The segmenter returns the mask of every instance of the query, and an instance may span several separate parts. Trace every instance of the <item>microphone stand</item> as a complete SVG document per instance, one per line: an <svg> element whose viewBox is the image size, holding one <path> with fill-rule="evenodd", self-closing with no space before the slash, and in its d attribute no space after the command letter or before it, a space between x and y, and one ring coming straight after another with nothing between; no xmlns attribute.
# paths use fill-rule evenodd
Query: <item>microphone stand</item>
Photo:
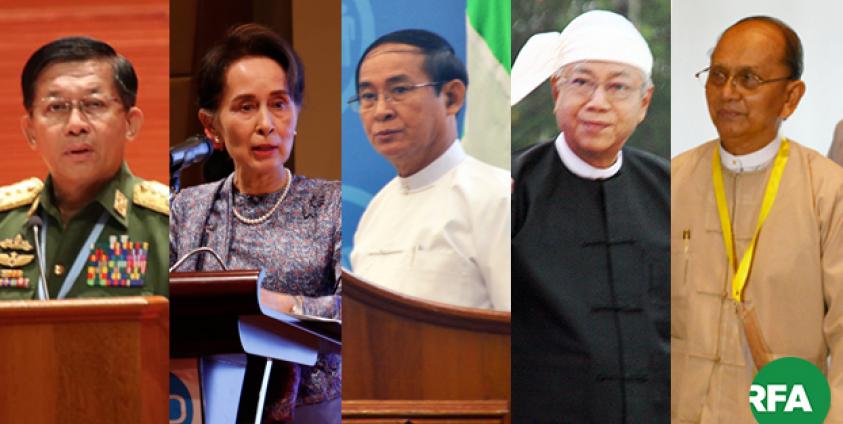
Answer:
<svg viewBox="0 0 843 424"><path fill-rule="evenodd" d="M169 268L168 272L172 272L180 266L189 258L199 253L210 253L216 260L224 272L228 270L226 266L219 255L215 251L209 247L200 247L190 251L184 255L174 263L174 265Z"/></svg>
<svg viewBox="0 0 843 424"><path fill-rule="evenodd" d="M49 300L49 293L47 288L44 258L44 253L41 248L40 242L39 231L41 224L39 218L37 221L33 221L32 227L34 236L35 246L37 258L36 260L38 264L40 272L38 287L38 296L39 300Z"/></svg>

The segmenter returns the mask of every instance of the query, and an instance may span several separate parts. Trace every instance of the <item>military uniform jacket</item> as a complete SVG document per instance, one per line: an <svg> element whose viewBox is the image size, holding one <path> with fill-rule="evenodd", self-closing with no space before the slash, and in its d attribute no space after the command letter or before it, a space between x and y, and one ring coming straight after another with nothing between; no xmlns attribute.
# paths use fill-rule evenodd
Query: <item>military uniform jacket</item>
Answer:
<svg viewBox="0 0 843 424"><path fill-rule="evenodd" d="M25 226L31 215L38 215L44 222L46 229L44 249L48 291L51 299L62 298L146 295L168 295L168 188L160 183L142 180L132 175L125 163L97 195L95 199L64 225L53 194L52 178L48 177L45 185L35 177L0 189L0 300L21 299L36 299L40 273L32 229ZM88 242L99 221L103 224L100 234ZM71 280L66 277L74 273L78 268L78 276Z"/></svg>
<svg viewBox="0 0 843 424"><path fill-rule="evenodd" d="M669 222L669 170L666 160L631 148L624 149L622 166L616 175L602 181L578 178L563 165L552 141L532 147L513 158L512 248L513 312L512 323L512 394L513 422L546 423L667 423L669 419Z"/></svg>

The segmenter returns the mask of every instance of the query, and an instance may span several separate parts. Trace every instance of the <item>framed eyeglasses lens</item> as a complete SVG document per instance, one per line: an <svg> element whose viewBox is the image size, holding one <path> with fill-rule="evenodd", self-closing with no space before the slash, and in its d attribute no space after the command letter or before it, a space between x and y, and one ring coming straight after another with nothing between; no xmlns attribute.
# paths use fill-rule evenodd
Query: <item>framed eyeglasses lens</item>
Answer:
<svg viewBox="0 0 843 424"><path fill-rule="evenodd" d="M78 108L81 114L89 118L97 118L103 115L108 109L108 100L96 97L90 97L77 100L70 100L62 98L51 98L45 99L43 107L43 113L46 118L53 120L64 120L68 118L74 108Z"/></svg>

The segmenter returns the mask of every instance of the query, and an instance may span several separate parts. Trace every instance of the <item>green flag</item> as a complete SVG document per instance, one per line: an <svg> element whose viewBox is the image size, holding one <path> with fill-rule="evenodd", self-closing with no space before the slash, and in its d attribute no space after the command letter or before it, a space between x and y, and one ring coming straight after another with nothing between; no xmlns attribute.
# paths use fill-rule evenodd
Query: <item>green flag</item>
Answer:
<svg viewBox="0 0 843 424"><path fill-rule="evenodd" d="M467 0L466 8L467 54L469 81L469 88L467 96L467 106L463 144L467 152L490 164L509 169L510 165L511 124L510 105L511 39L510 35L511 17L510 0Z"/></svg>

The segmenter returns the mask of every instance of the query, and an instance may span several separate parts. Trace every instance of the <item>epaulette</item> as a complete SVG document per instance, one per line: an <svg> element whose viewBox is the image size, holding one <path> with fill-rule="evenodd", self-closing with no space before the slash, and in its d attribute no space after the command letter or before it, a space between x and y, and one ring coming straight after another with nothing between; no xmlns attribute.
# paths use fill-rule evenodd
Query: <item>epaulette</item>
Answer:
<svg viewBox="0 0 843 424"><path fill-rule="evenodd" d="M142 181L134 186L133 193L133 203L146 208L169 216L169 188L165 185L155 181Z"/></svg>
<svg viewBox="0 0 843 424"><path fill-rule="evenodd" d="M4 211L30 204L37 199L43 189L44 185L40 179L34 177L6 186L0 187L0 211Z"/></svg>

